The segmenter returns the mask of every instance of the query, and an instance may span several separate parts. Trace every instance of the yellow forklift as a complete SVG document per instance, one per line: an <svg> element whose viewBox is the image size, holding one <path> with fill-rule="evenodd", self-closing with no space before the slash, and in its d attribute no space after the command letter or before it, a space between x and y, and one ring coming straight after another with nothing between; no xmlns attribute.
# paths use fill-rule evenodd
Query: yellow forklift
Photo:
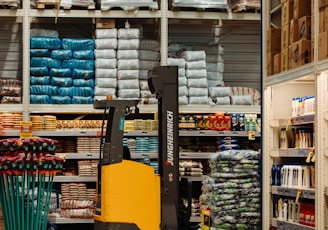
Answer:
<svg viewBox="0 0 328 230"><path fill-rule="evenodd" d="M178 68L175 66L160 66L154 68L150 73L148 82L151 92L156 94L158 99L158 136L159 146L158 151L159 175L155 174L154 168L148 165L131 160L128 149L123 146L124 124L125 116L132 111L131 107L137 111L138 100L103 100L94 102L94 109L104 109L103 129L104 129L104 121L107 120L106 130L102 130L104 134L98 167L97 196L96 209L94 217L94 230L154 230L159 229L164 230L180 230L185 228L183 227L185 220L181 221L181 212L179 192L179 160L178 137ZM186 216L191 213L188 210Z"/></svg>

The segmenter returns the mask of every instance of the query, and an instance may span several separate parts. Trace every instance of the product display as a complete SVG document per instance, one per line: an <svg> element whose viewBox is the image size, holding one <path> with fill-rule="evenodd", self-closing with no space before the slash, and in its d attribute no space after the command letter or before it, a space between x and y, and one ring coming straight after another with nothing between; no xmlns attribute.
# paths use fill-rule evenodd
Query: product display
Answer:
<svg viewBox="0 0 328 230"><path fill-rule="evenodd" d="M209 162L211 170L211 173L204 179L202 189L202 193L199 200L203 210L209 210L211 214L211 227L218 229L260 229L260 182L259 161L260 157L259 152L247 150L231 150L227 151L224 151L218 154L213 154Z"/></svg>
<svg viewBox="0 0 328 230"><path fill-rule="evenodd" d="M46 229L47 225L49 205L53 182L54 175L63 169L63 159L53 155L56 148L57 141L46 138L8 138L0 140L1 174L1 199L0 199L2 211L4 215L4 221L5 229L11 230L22 229Z"/></svg>

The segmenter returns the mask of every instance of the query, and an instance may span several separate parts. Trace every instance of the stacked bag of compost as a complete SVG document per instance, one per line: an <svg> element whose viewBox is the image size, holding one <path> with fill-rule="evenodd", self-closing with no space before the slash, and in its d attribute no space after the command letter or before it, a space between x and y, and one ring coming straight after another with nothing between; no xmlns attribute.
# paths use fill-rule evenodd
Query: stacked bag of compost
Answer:
<svg viewBox="0 0 328 230"><path fill-rule="evenodd" d="M111 29L96 29L95 34L95 51L94 49L95 57L95 100L104 100L108 96L112 96L112 98L115 98L117 93L117 60L116 56L117 42L117 31L116 27Z"/></svg>
<svg viewBox="0 0 328 230"><path fill-rule="evenodd" d="M185 68L187 80L189 104L209 104L208 95L208 86L206 60L206 55L205 51L184 51L180 56L185 59Z"/></svg>
<svg viewBox="0 0 328 230"><path fill-rule="evenodd" d="M139 81L140 85L141 103L144 104L156 104L157 102L156 95L151 93L148 84L148 75L149 71L153 70L153 68L160 65L160 51L159 53L160 46L158 41L154 40L146 39L142 39L140 42L139 57L140 63L139 61L140 66L139 73Z"/></svg>
<svg viewBox="0 0 328 230"><path fill-rule="evenodd" d="M118 80L118 90L117 95L119 99L123 99L127 100L132 99L140 99L139 74L139 53L141 33L139 28L119 28L118 31L118 37L117 60L117 64L118 74L117 72Z"/></svg>
<svg viewBox="0 0 328 230"><path fill-rule="evenodd" d="M259 161L260 157L259 152L248 150L228 150L213 155L209 161L211 172L208 176L206 176L202 186L202 193L200 196L200 201L202 210L210 210L211 214L211 227L218 229L260 229L260 186Z"/></svg>
<svg viewBox="0 0 328 230"><path fill-rule="evenodd" d="M31 33L30 44L30 100L32 104L93 104L94 86L94 40L85 38L66 38L60 39L57 32L47 33L40 31Z"/></svg>
<svg viewBox="0 0 328 230"><path fill-rule="evenodd" d="M221 89L224 85L223 75L224 71L224 49L222 45L215 45L217 46L210 45L204 46L206 45L195 45L192 50L201 50L205 51L206 55L206 64L207 76L208 84L209 96L212 100L214 104L223 105L230 105L230 95L231 97L230 89Z"/></svg>
<svg viewBox="0 0 328 230"><path fill-rule="evenodd" d="M170 66L178 66L178 90L179 100L178 98L179 104L184 105L188 104L188 81L186 76L185 65L185 59L183 58L179 58L169 57L167 60L167 64Z"/></svg>

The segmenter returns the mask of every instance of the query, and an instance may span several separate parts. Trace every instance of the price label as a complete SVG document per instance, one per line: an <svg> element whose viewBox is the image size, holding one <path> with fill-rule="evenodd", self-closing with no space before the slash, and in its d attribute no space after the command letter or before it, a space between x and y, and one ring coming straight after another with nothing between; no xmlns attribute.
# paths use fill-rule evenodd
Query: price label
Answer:
<svg viewBox="0 0 328 230"><path fill-rule="evenodd" d="M20 138L31 138L32 136L32 122L28 121L21 121L20 124Z"/></svg>
<svg viewBox="0 0 328 230"><path fill-rule="evenodd" d="M210 211L208 210L202 210L202 230L210 230Z"/></svg>
<svg viewBox="0 0 328 230"><path fill-rule="evenodd" d="M248 139L251 140L255 140L255 131L248 131Z"/></svg>

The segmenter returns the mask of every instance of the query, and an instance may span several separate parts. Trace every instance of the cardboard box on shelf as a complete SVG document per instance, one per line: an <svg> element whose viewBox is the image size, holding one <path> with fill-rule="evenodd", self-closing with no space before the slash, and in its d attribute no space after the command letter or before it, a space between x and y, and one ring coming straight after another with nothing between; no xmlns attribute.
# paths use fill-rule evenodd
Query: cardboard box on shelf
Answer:
<svg viewBox="0 0 328 230"><path fill-rule="evenodd" d="M289 34L290 32L289 39L289 45L290 45L296 41L300 40L299 39L299 37L298 33L299 35L298 20L296 19L291 19L290 23Z"/></svg>
<svg viewBox="0 0 328 230"><path fill-rule="evenodd" d="M300 39L299 41L293 43L290 48L289 58L290 66L291 68L295 68L311 62L311 40Z"/></svg>
<svg viewBox="0 0 328 230"><path fill-rule="evenodd" d="M266 67L267 75L269 76L274 74L274 65L273 60L274 62L274 55L277 53L267 53L267 58L266 62L267 60Z"/></svg>
<svg viewBox="0 0 328 230"><path fill-rule="evenodd" d="M281 29L279 28L269 28L267 32L267 52L269 53L273 52L274 53L280 52L281 48Z"/></svg>
<svg viewBox="0 0 328 230"><path fill-rule="evenodd" d="M280 69L281 63L281 54L279 53L280 54L275 54L273 59L274 59L273 64L274 68L273 66L273 74L277 74L281 72L281 67Z"/></svg>
<svg viewBox="0 0 328 230"><path fill-rule="evenodd" d="M325 8L321 8L319 11L319 33L321 33L325 31Z"/></svg>
<svg viewBox="0 0 328 230"><path fill-rule="evenodd" d="M286 2L282 4L281 13L281 26L283 26L287 24L289 24L290 21L293 17L293 1L289 0L286 1Z"/></svg>
<svg viewBox="0 0 328 230"><path fill-rule="evenodd" d="M319 0L318 3L318 7L320 8L324 7L328 5L328 0Z"/></svg>
<svg viewBox="0 0 328 230"><path fill-rule="evenodd" d="M293 18L298 19L301 17L306 16L311 16L311 0L294 0L293 9Z"/></svg>
<svg viewBox="0 0 328 230"><path fill-rule="evenodd" d="M311 40L311 25L312 25L311 21L311 17L309 16L304 16L298 19L298 35L299 39L303 38L307 40Z"/></svg>
<svg viewBox="0 0 328 230"><path fill-rule="evenodd" d="M321 32L328 31L328 6L326 7L324 7L322 8L324 12L324 15L323 24L324 22L323 31Z"/></svg>
<svg viewBox="0 0 328 230"><path fill-rule="evenodd" d="M289 38L289 24L285 25L281 28L281 50L286 49L284 48L288 48L289 42L290 41Z"/></svg>
<svg viewBox="0 0 328 230"><path fill-rule="evenodd" d="M318 39L318 60L327 58L328 54L328 37L327 39L328 35L328 33L327 31L320 33L319 32Z"/></svg>
<svg viewBox="0 0 328 230"><path fill-rule="evenodd" d="M281 72L286 71L289 69L289 48L286 48L282 50L281 53L281 64L280 66Z"/></svg>
<svg viewBox="0 0 328 230"><path fill-rule="evenodd" d="M110 29L115 28L115 21L114 19L110 19L96 18L96 28L99 29Z"/></svg>

